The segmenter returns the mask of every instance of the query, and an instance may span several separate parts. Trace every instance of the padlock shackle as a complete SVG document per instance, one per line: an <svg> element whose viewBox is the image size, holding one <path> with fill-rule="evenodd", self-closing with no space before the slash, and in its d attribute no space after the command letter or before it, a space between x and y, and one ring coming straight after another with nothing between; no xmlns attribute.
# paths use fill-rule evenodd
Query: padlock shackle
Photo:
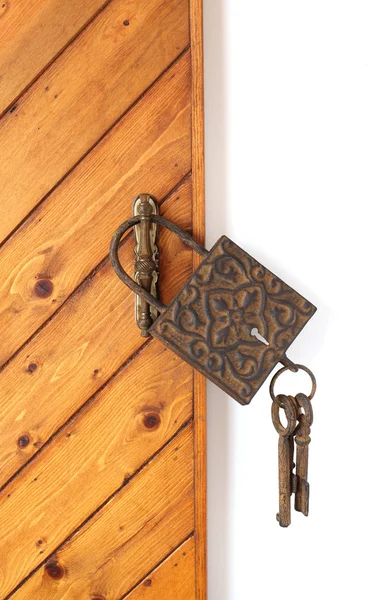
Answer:
<svg viewBox="0 0 368 600"><path fill-rule="evenodd" d="M126 272L122 266L119 259L118 253L120 241L126 231L133 227L141 222L142 216L136 216L122 223L113 235L110 246L110 258L113 269L118 276L134 293L138 295L151 305L154 306L159 313L163 312L167 307L132 279ZM186 232L166 219L158 215L150 215L149 220L152 222L165 227L177 235L189 247L195 251L204 258L208 257L209 252L199 244Z"/></svg>

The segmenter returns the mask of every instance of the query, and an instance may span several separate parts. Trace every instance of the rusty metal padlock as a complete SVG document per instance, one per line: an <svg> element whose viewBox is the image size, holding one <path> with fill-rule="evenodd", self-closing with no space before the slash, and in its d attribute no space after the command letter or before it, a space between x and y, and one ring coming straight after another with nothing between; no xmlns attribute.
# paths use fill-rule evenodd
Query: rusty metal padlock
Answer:
<svg viewBox="0 0 368 600"><path fill-rule="evenodd" d="M193 367L199 371L242 405L249 403L279 361L293 370L293 364L286 356L286 351L316 310L315 306L277 277L227 237L223 235L209 252L197 243L191 236L163 217L142 210L142 213L123 223L116 231L111 241L110 254L112 265L119 278L149 305L153 306L159 314L149 329L149 334L158 339ZM166 227L179 236L184 243L202 256L203 260L184 286L167 307L145 289L134 280L123 270L118 257L119 243L125 231L145 221ZM148 257L142 261L143 269L153 268Z"/></svg>

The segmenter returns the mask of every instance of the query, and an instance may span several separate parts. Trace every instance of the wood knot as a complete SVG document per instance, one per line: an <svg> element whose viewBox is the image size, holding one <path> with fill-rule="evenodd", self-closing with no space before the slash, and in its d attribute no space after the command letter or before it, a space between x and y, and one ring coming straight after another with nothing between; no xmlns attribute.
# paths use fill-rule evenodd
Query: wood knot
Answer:
<svg viewBox="0 0 368 600"><path fill-rule="evenodd" d="M22 434L18 439L17 443L18 447L22 449L26 448L29 444L30 442L30 438L28 434Z"/></svg>
<svg viewBox="0 0 368 600"><path fill-rule="evenodd" d="M36 295L41 298L46 298L50 297L53 291L54 287L52 281L48 279L41 279L36 282L34 289Z"/></svg>
<svg viewBox="0 0 368 600"><path fill-rule="evenodd" d="M146 579L144 582L144 586L149 587L152 585L152 580L150 579Z"/></svg>
<svg viewBox="0 0 368 600"><path fill-rule="evenodd" d="M37 364L35 363L30 363L28 367L28 372L32 373L36 371L37 369Z"/></svg>
<svg viewBox="0 0 368 600"><path fill-rule="evenodd" d="M145 427L150 430L154 430L158 428L160 426L161 422L161 418L159 414L155 412L151 412L144 415L144 417L143 422Z"/></svg>
<svg viewBox="0 0 368 600"><path fill-rule="evenodd" d="M127 18L126 21L125 19L123 23L124 25L125 26L129 26L130 24L130 22Z"/></svg>
<svg viewBox="0 0 368 600"><path fill-rule="evenodd" d="M51 561L45 565L45 570L46 572L49 576L50 577L55 580L60 580L64 575L64 571L63 567L56 561L54 560L52 561Z"/></svg>

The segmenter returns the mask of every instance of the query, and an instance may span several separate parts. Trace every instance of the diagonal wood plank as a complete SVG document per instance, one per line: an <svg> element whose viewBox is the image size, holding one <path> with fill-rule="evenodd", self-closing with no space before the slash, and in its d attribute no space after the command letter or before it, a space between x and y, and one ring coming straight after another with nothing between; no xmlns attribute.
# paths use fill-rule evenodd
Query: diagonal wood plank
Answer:
<svg viewBox="0 0 368 600"><path fill-rule="evenodd" d="M0 115L6 109L37 76L63 49L94 16L106 4L106 0L85 0L76 3L72 0L61 2L57 0L18 0L14 2L10 0L3 0L0 5L0 20L1 34L0 57Z"/></svg>
<svg viewBox="0 0 368 600"><path fill-rule="evenodd" d="M177 600L190 600L195 598L194 559L194 539L193 537L186 541L158 567L151 573L130 593L124 596L124 600L165 600L169 589L171 597Z"/></svg>
<svg viewBox="0 0 368 600"><path fill-rule="evenodd" d="M49 438L79 407L92 394L142 345L143 339L134 321L134 295L118 279L107 260L93 277L87 280L61 309L6 367L0 375L0 385L2 392L0 400L0 446L1 484L5 483L13 473L29 460ZM179 239L166 230L160 236L162 263L160 283L161 297L165 303L178 291L191 272L192 254ZM176 201L176 196L163 205L162 214L185 228L191 227L191 202ZM133 241L131 237L122 247L121 260L131 272L133 265Z"/></svg>
<svg viewBox="0 0 368 600"><path fill-rule="evenodd" d="M2 149L1 174L2 218L0 222L0 240L4 239L42 198L76 163L121 115L183 50L189 44L188 17L188 0L146 0L138 2L129 0L113 0L35 83L18 102L15 109L8 112L0 122L0 144ZM124 26L122 17L129 9L130 15L130 26Z"/></svg>
<svg viewBox="0 0 368 600"><path fill-rule="evenodd" d="M74 600L78 598L96 598L115 599L120 598L130 590L185 539L192 533L194 525L193 484L193 426L187 426L172 442L76 534L45 566L38 569L13 596L14 600L28 600L33 597L39 600Z"/></svg>
<svg viewBox="0 0 368 600"><path fill-rule="evenodd" d="M39 455L3 492L0 499L0 550L2 577L0 584L0 597L4 597L14 587L84 521L110 496L164 445L192 417L192 369L156 342L151 342L110 382L108 386L65 427Z"/></svg>
<svg viewBox="0 0 368 600"><path fill-rule="evenodd" d="M140 192L148 191L161 199L189 171L191 158L190 113L190 56L184 55L120 122L32 215L4 246L0 255L0 329L8 333L0 341L0 364L6 362L21 345L62 305L73 290L106 255L113 232L120 223L131 216L132 199ZM49 283L49 293L40 288L40 280ZM189 183L182 193L189 198Z"/></svg>

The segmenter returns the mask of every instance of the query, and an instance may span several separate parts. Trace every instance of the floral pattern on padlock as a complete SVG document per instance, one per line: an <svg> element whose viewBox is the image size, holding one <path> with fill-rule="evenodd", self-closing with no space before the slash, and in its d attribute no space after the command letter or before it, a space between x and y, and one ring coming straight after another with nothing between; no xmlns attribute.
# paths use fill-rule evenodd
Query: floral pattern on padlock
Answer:
<svg viewBox="0 0 368 600"><path fill-rule="evenodd" d="M210 318L210 336L212 347L224 350L230 350L237 346L242 342L251 343L257 342L251 332L253 328L257 328L258 332L267 340L267 324L263 314L265 303L264 291L261 285L246 284L238 288L234 292L227 290L211 290L208 294L206 299L208 304L208 314Z"/></svg>
<svg viewBox="0 0 368 600"><path fill-rule="evenodd" d="M249 402L295 338L315 311L315 307L299 294L230 240L223 235L184 287L152 326L150 332L183 358L189 362L242 404ZM256 329L265 342L251 334Z"/></svg>

